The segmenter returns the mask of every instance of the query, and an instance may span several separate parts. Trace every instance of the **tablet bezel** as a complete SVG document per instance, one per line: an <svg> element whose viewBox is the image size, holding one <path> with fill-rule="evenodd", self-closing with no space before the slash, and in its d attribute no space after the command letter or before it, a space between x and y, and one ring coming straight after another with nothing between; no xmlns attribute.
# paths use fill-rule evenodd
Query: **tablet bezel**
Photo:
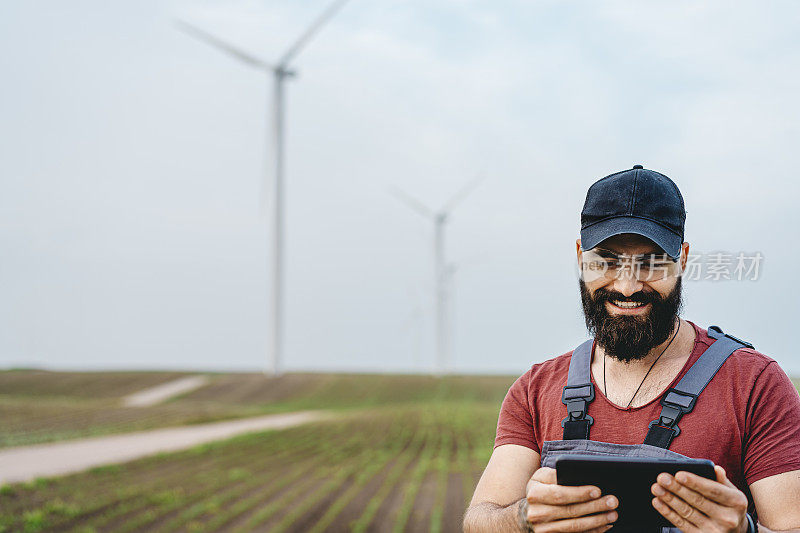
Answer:
<svg viewBox="0 0 800 533"><path fill-rule="evenodd" d="M619 517L612 531L620 531L627 528L639 531L643 528L656 528L673 526L652 505L651 487L660 473L664 471L673 475L680 471L690 472L712 480L716 479L713 462L703 459L664 459L632 457L602 456L579 454L565 454L555 460L557 481L559 485L577 486L592 485L599 487L604 495L611 494L617 497L619 501L618 513Z"/></svg>

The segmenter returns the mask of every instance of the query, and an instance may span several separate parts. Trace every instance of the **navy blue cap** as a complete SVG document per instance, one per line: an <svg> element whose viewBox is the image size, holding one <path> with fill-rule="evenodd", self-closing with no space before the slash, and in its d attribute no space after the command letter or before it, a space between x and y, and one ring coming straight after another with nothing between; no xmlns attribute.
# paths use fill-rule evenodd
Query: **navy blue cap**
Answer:
<svg viewBox="0 0 800 533"><path fill-rule="evenodd" d="M673 181L663 174L635 165L632 169L615 173L598 180L589 188L581 215L581 247L586 250L593 248L607 238L624 233L635 233L650 239L672 258L679 257L684 236L685 210L682 195Z"/></svg>

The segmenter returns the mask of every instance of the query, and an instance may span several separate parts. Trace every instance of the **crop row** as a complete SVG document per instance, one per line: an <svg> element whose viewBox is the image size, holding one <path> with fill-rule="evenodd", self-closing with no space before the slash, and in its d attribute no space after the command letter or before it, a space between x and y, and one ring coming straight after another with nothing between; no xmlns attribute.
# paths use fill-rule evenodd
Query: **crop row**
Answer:
<svg viewBox="0 0 800 533"><path fill-rule="evenodd" d="M62 478L6 487L0 493L0 531L78 530L83 531L338 531L455 531L477 473L491 450L491 435L496 415L492 409L474 409L452 405L433 404L423 407L408 407L398 410L378 409L331 421L286 430L250 435L176 454L170 454Z"/></svg>

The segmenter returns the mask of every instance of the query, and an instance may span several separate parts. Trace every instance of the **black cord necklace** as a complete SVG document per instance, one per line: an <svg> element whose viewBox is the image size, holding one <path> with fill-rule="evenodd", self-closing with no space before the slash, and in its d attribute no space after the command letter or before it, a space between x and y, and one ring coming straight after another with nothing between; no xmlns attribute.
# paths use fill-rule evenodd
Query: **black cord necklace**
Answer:
<svg viewBox="0 0 800 533"><path fill-rule="evenodd" d="M634 393L629 402L624 409L628 409L631 405L637 393L638 393L647 377L652 369L671 344L677 335L680 329L680 319L678 319L678 327L667 345L652 364L642 380L639 386ZM603 366L603 386L604 384L603 392L608 399L606 383L606 357L604 351Z"/></svg>

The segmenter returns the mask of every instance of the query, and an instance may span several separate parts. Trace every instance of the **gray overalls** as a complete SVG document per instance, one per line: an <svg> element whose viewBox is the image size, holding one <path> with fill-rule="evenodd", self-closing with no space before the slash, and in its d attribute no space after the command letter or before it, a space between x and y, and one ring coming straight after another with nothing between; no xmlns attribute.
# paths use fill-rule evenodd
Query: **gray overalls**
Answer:
<svg viewBox="0 0 800 533"><path fill-rule="evenodd" d="M674 437L680 434L678 422L682 416L692 410L697 398L733 351L743 347L754 348L751 344L724 333L716 326L709 326L708 334L716 340L701 355L675 387L669 389L661 399L662 410L658 419L650 423L648 433L643 444L628 445L600 442L589 440L589 431L594 419L587 413L589 403L595 399L594 386L591 382L591 353L593 342L592 338L578 346L571 356L567 384L563 389L562 400L567 409L567 416L562 422L564 440L544 441L542 449L541 466L555 468L555 461L559 456L570 454L618 456L652 458L687 458L668 449ZM666 527L661 529L661 533L680 533L678 528Z"/></svg>

